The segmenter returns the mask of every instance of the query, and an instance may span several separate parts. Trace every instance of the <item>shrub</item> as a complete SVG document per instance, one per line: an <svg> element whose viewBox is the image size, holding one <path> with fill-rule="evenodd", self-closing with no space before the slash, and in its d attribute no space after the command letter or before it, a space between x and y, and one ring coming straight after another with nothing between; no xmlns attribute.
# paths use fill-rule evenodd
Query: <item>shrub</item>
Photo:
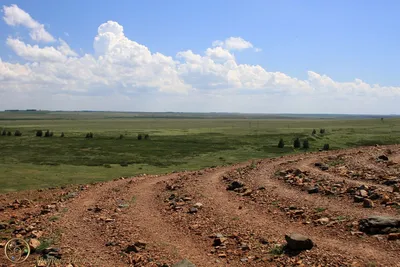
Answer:
<svg viewBox="0 0 400 267"><path fill-rule="evenodd" d="M44 137L50 137L50 132L48 129L45 133Z"/></svg>
<svg viewBox="0 0 400 267"><path fill-rule="evenodd" d="M14 136L22 136L22 133L18 130L16 130L14 134Z"/></svg>
<svg viewBox="0 0 400 267"><path fill-rule="evenodd" d="M7 134L6 130L3 130L1 133L2 136L6 136Z"/></svg>
<svg viewBox="0 0 400 267"><path fill-rule="evenodd" d="M93 138L93 134L94 133L91 132L87 133L85 138Z"/></svg>
<svg viewBox="0 0 400 267"><path fill-rule="evenodd" d="M299 138L296 138L294 141L294 145L293 143L294 148L300 148L301 144Z"/></svg>
<svg viewBox="0 0 400 267"><path fill-rule="evenodd" d="M313 128L312 135L315 135L316 134L316 130L314 129Z"/></svg>
<svg viewBox="0 0 400 267"><path fill-rule="evenodd" d="M138 134L137 138L138 140L142 140L142 134Z"/></svg>
<svg viewBox="0 0 400 267"><path fill-rule="evenodd" d="M41 130L37 130L36 133L37 138L38 137L42 137L43 135L43 131Z"/></svg>
<svg viewBox="0 0 400 267"><path fill-rule="evenodd" d="M63 131L60 136L62 138L65 136Z"/></svg>
<svg viewBox="0 0 400 267"><path fill-rule="evenodd" d="M284 142L282 138L281 138L278 144L278 148L284 148Z"/></svg>
<svg viewBox="0 0 400 267"><path fill-rule="evenodd" d="M12 135L11 131L8 131L7 134L7 136L11 136Z"/></svg>
<svg viewBox="0 0 400 267"><path fill-rule="evenodd" d="M324 150L329 150L329 144L324 144L323 149Z"/></svg>
<svg viewBox="0 0 400 267"><path fill-rule="evenodd" d="M305 139L303 142L303 149L309 149L309 143L308 139Z"/></svg>
<svg viewBox="0 0 400 267"><path fill-rule="evenodd" d="M145 134L144 138L145 140L149 140L150 136L149 138L149 134Z"/></svg>
<svg viewBox="0 0 400 267"><path fill-rule="evenodd" d="M320 129L320 134L324 134L325 133L325 129Z"/></svg>

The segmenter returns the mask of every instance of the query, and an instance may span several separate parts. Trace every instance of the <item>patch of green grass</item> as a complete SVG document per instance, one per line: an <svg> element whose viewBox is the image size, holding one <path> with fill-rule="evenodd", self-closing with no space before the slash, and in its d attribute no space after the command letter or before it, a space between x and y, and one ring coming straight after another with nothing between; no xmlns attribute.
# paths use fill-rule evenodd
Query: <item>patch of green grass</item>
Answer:
<svg viewBox="0 0 400 267"><path fill-rule="evenodd" d="M154 174L162 174L174 171L195 170L218 165L234 163L289 154L304 153L302 149L294 150L291 146L295 137L299 137L301 141L308 137L310 144L310 151L316 151L326 143L330 144L331 149L347 148L362 145L387 144L397 143L400 137L400 118L385 118L385 124L378 119L370 119L326 118L293 116L289 119L278 115L241 115L233 116L202 114L149 114L98 112L0 112L0 129L23 132L21 137L8 136L0 136L0 144L2 156L0 160L0 194L19 190L44 188L72 184L83 184L110 180L122 176L133 176L141 173ZM34 136L38 129L54 131L54 136L47 138ZM326 134L311 136L312 129L326 128ZM151 136L150 140L137 140L137 133L147 133ZM277 147L280 137L287 145L282 149ZM93 132L94 137L90 139L84 138L87 132ZM65 133L65 137L60 138L61 131ZM125 138L117 139L122 134Z"/></svg>
<svg viewBox="0 0 400 267"><path fill-rule="evenodd" d="M58 220L61 218L58 216L52 216L49 218L50 219L48 220L53 222Z"/></svg>
<svg viewBox="0 0 400 267"><path fill-rule="evenodd" d="M330 166L334 166L333 167L335 166L342 165L346 162L345 161L341 159L336 159L338 160L333 160L328 162L327 164Z"/></svg>
<svg viewBox="0 0 400 267"><path fill-rule="evenodd" d="M347 216L338 216L336 219L336 220L341 221L345 221L349 220L349 217Z"/></svg>
<svg viewBox="0 0 400 267"><path fill-rule="evenodd" d="M278 206L280 202L278 201L274 201L270 203L274 206Z"/></svg>
<svg viewBox="0 0 400 267"><path fill-rule="evenodd" d="M52 239L40 239L39 241L41 242L39 246L37 247L35 251L39 253L40 253L46 249L50 247L54 244L54 240Z"/></svg>
<svg viewBox="0 0 400 267"><path fill-rule="evenodd" d="M323 212L327 209L322 207L318 207L316 209L315 207L315 211L318 213Z"/></svg>
<svg viewBox="0 0 400 267"><path fill-rule="evenodd" d="M281 255L284 254L284 250L285 246L283 245L275 245L270 249L269 254L279 256L277 255Z"/></svg>

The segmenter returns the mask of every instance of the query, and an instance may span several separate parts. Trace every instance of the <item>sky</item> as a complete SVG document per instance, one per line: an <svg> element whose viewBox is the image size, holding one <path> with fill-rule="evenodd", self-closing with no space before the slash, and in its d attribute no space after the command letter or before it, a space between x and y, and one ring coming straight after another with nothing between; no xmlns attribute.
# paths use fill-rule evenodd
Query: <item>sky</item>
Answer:
<svg viewBox="0 0 400 267"><path fill-rule="evenodd" d="M108 1L64 1L36 0L14 1L3 0L0 4L0 109L97 110L117 111L286 113L400 114L400 34L399 1L372 1L368 0L338 1L284 1L251 0L243 1L216 0L188 1L184 0Z"/></svg>

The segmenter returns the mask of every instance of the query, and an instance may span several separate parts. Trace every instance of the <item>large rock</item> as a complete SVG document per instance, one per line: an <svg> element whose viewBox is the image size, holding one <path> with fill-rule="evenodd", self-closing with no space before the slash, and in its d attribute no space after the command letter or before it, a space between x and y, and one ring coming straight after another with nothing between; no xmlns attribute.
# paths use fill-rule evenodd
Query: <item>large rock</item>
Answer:
<svg viewBox="0 0 400 267"><path fill-rule="evenodd" d="M374 206L374 202L372 200L368 199L364 199L363 202L363 207L366 208L373 208Z"/></svg>
<svg viewBox="0 0 400 267"><path fill-rule="evenodd" d="M379 160L386 161L388 161L389 160L387 156L385 155L381 155L380 156L379 155L377 159Z"/></svg>
<svg viewBox="0 0 400 267"><path fill-rule="evenodd" d="M188 260L186 259L185 259L171 266L174 267L196 267L195 265Z"/></svg>
<svg viewBox="0 0 400 267"><path fill-rule="evenodd" d="M399 231L400 229L400 219L398 218L383 216L370 216L370 217L363 219L362 218L359 222L359 230L368 234L385 234Z"/></svg>
<svg viewBox="0 0 400 267"><path fill-rule="evenodd" d="M229 186L228 184L227 190L232 190L232 191L236 189L244 187L244 184L242 182L238 181L233 181Z"/></svg>
<svg viewBox="0 0 400 267"><path fill-rule="evenodd" d="M29 241L29 245L32 250L36 250L41 244L41 242L37 239L32 239Z"/></svg>
<svg viewBox="0 0 400 267"><path fill-rule="evenodd" d="M285 238L287 242L287 248L289 248L291 250L299 251L304 250L308 250L312 249L313 245L314 245L312 241L312 240L307 237L297 233L292 233L288 235L285 235Z"/></svg>

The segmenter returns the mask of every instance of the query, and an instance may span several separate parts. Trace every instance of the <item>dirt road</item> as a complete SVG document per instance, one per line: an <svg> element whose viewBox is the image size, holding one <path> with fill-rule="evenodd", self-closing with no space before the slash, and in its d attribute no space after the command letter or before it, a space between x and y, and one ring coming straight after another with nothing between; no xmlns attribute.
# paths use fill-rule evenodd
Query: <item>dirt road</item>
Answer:
<svg viewBox="0 0 400 267"><path fill-rule="evenodd" d="M396 240L396 234L367 235L359 230L359 221L371 215L381 215L399 218L400 193L396 192L396 177L400 176L400 146L383 146L289 156L191 172L175 173L163 176L144 176L119 179L105 183L48 190L24 192L2 195L0 199L1 210L0 221L6 222L0 238L6 239L15 236L39 239L42 244L47 242L50 249L32 254L28 262L17 266L32 266L39 257L51 257L51 247L56 248L53 256L60 258L64 265L74 263L78 266L171 266L183 259L187 259L197 266L400 266L400 239ZM311 250L295 251L285 248L285 234L298 233L311 239L315 245ZM377 160L380 155L387 155L389 159L385 161ZM241 185L234 190L227 190L232 184ZM6 260L0 257L1 261L7 266ZM36 236L38 231L42 232L41 237ZM372 207L366 207L370 200Z"/></svg>

